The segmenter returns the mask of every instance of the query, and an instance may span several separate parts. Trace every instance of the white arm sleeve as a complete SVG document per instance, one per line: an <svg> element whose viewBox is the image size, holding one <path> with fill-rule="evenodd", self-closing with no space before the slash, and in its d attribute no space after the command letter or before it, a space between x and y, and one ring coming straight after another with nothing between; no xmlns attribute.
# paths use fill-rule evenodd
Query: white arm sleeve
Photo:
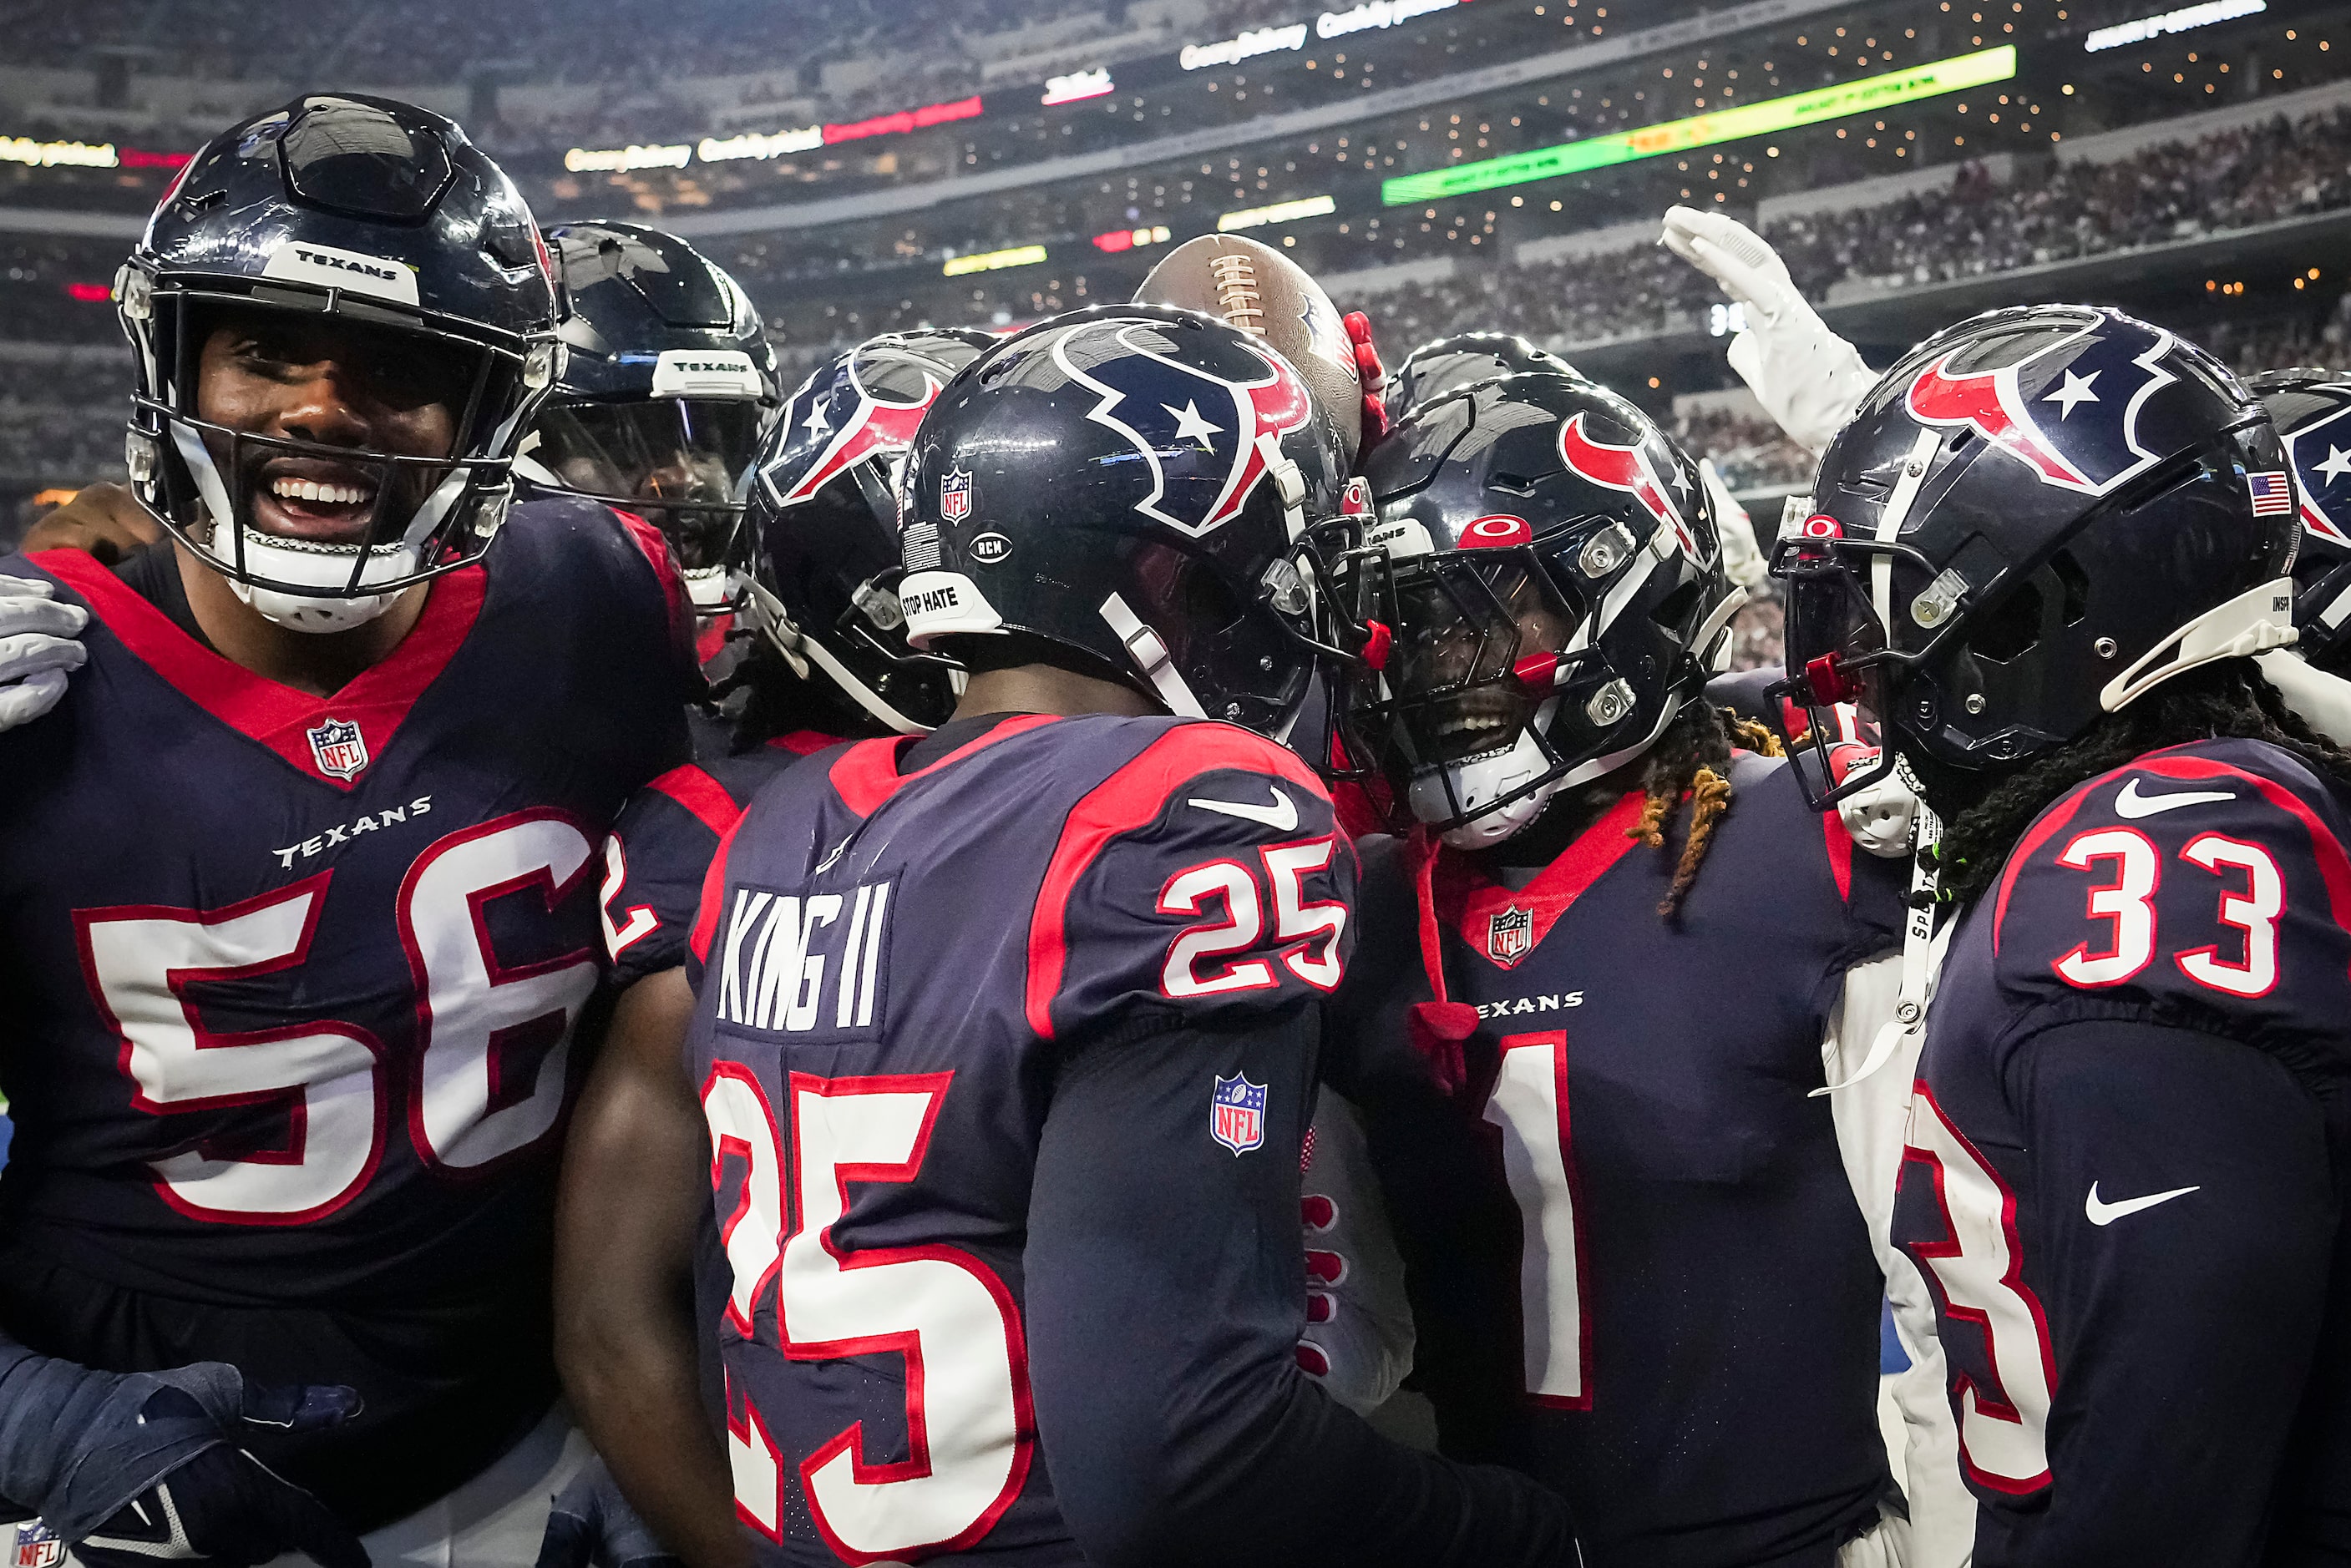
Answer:
<svg viewBox="0 0 2351 1568"><path fill-rule="evenodd" d="M1305 1239L1310 1256L1310 1298L1321 1297L1324 1321L1309 1321L1301 1345L1321 1355L1328 1372L1307 1369L1333 1398L1364 1415L1389 1399L1413 1366L1415 1330L1405 1286L1405 1273L1359 1123L1346 1099L1326 1086L1320 1093L1311 1128L1312 1158L1302 1182L1309 1215ZM1317 1198L1328 1202L1328 1225L1315 1225Z"/></svg>
<svg viewBox="0 0 2351 1568"><path fill-rule="evenodd" d="M1910 1517L1907 1568L1964 1568L1971 1562L1976 1508L1959 1470L1956 1423L1949 1404L1932 1298L1914 1265L1890 1241L1892 1209L1903 1157L1908 1107L1924 1033L1907 1037L1896 1057L1859 1082L1829 1096L1838 1145L1886 1285L1896 1332L1911 1366L1893 1380L1892 1394L1902 1415L1905 1441L1902 1466ZM1859 1069L1880 1029L1893 1018L1901 981L1900 955L1895 952L1857 965L1847 972L1843 997L1822 1047L1827 1082L1844 1083Z"/></svg>
<svg viewBox="0 0 2351 1568"><path fill-rule="evenodd" d="M2338 745L2351 746L2351 682L2314 667L2290 647L2258 655L2255 660L2263 677L2278 691L2288 707L2314 730Z"/></svg>

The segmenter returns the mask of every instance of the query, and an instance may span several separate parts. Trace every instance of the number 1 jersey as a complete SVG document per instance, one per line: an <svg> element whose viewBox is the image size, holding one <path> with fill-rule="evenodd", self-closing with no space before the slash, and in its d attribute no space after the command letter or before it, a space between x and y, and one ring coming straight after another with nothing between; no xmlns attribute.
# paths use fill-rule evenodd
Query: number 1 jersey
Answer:
<svg viewBox="0 0 2351 1568"><path fill-rule="evenodd" d="M261 1381L351 1384L368 1408L345 1428L258 1447L262 1458L365 1527L400 1516L469 1477L540 1415L553 1389L548 1335L548 1223L570 1042L601 971L596 889L601 836L628 792L683 757L685 657L674 635L669 568L658 541L600 506L563 500L517 507L486 559L435 580L419 620L390 656L323 700L272 682L219 656L90 556L62 551L0 565L89 607L89 659L55 712L0 738L0 988L10 1021L0 1064L17 1133L0 1189L0 1326L37 1350L114 1371L225 1359Z"/></svg>

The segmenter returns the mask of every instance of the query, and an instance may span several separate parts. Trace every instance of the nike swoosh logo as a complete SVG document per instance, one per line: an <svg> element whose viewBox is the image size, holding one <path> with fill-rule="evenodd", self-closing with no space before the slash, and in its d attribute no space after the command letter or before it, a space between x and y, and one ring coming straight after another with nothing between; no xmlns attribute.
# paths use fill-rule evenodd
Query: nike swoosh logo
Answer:
<svg viewBox="0 0 2351 1568"><path fill-rule="evenodd" d="M2115 808L2117 814L2128 819L2138 819L2189 805L2232 800L2235 796L2232 792L2189 791L2148 796L2138 794L2138 778L2133 776L2116 798Z"/></svg>
<svg viewBox="0 0 2351 1568"><path fill-rule="evenodd" d="M1264 805L1205 798L1190 798L1186 805L1204 810L1261 824L1278 832L1290 832L1298 826L1299 816L1295 802L1278 787L1270 787L1272 804Z"/></svg>
<svg viewBox="0 0 2351 1568"><path fill-rule="evenodd" d="M2200 1189L2195 1185L2110 1203L2100 1200L2097 1182L2094 1181L2085 1200L2085 1215L2092 1224L2104 1227L2121 1218L2144 1210Z"/></svg>

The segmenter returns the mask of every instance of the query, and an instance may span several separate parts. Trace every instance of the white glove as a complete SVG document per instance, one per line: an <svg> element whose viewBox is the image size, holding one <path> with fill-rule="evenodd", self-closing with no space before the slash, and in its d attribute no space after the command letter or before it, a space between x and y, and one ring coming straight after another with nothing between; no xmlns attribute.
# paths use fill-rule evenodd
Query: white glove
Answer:
<svg viewBox="0 0 2351 1568"><path fill-rule="evenodd" d="M46 714L65 694L68 671L86 663L88 650L76 639L88 625L89 612L80 607L55 600L53 585L46 581L0 574L0 732L12 729Z"/></svg>
<svg viewBox="0 0 2351 1568"><path fill-rule="evenodd" d="M1725 574L1734 585L1751 589L1762 584L1768 576L1768 562L1760 548L1750 515L1731 493L1709 459L1701 458L1698 464L1701 480L1711 501L1720 539Z"/></svg>
<svg viewBox="0 0 2351 1568"><path fill-rule="evenodd" d="M1781 256L1753 231L1726 214L1675 206L1667 214L1660 243L1718 281L1731 297L1744 305L1745 326L1729 346L1729 361L1789 436L1816 454L1825 450L1877 380L1851 344L1835 335L1797 290Z"/></svg>
<svg viewBox="0 0 2351 1568"><path fill-rule="evenodd" d="M1876 781L1837 803L1839 816L1855 845L1869 854L1879 858L1900 858L1909 852L1913 822L1919 805L1918 797L1903 783L1896 772L1890 770Z"/></svg>
<svg viewBox="0 0 2351 1568"><path fill-rule="evenodd" d="M2320 735L2340 746L2351 746L2351 683L2311 664L2290 647L2259 654L2255 660L2263 677L2279 691L2287 707Z"/></svg>

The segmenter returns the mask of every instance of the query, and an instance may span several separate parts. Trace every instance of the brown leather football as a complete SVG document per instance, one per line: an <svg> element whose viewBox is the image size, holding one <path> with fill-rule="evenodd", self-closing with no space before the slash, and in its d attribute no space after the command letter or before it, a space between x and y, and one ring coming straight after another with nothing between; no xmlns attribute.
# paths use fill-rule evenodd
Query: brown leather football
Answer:
<svg viewBox="0 0 2351 1568"><path fill-rule="evenodd" d="M1135 302L1184 307L1211 315L1275 348L1299 370L1310 391L1334 420L1352 454L1360 441L1363 417L1361 378L1341 314L1320 286L1300 266L1274 248L1243 236L1220 234L1196 237L1174 249L1153 268L1136 292Z"/></svg>

